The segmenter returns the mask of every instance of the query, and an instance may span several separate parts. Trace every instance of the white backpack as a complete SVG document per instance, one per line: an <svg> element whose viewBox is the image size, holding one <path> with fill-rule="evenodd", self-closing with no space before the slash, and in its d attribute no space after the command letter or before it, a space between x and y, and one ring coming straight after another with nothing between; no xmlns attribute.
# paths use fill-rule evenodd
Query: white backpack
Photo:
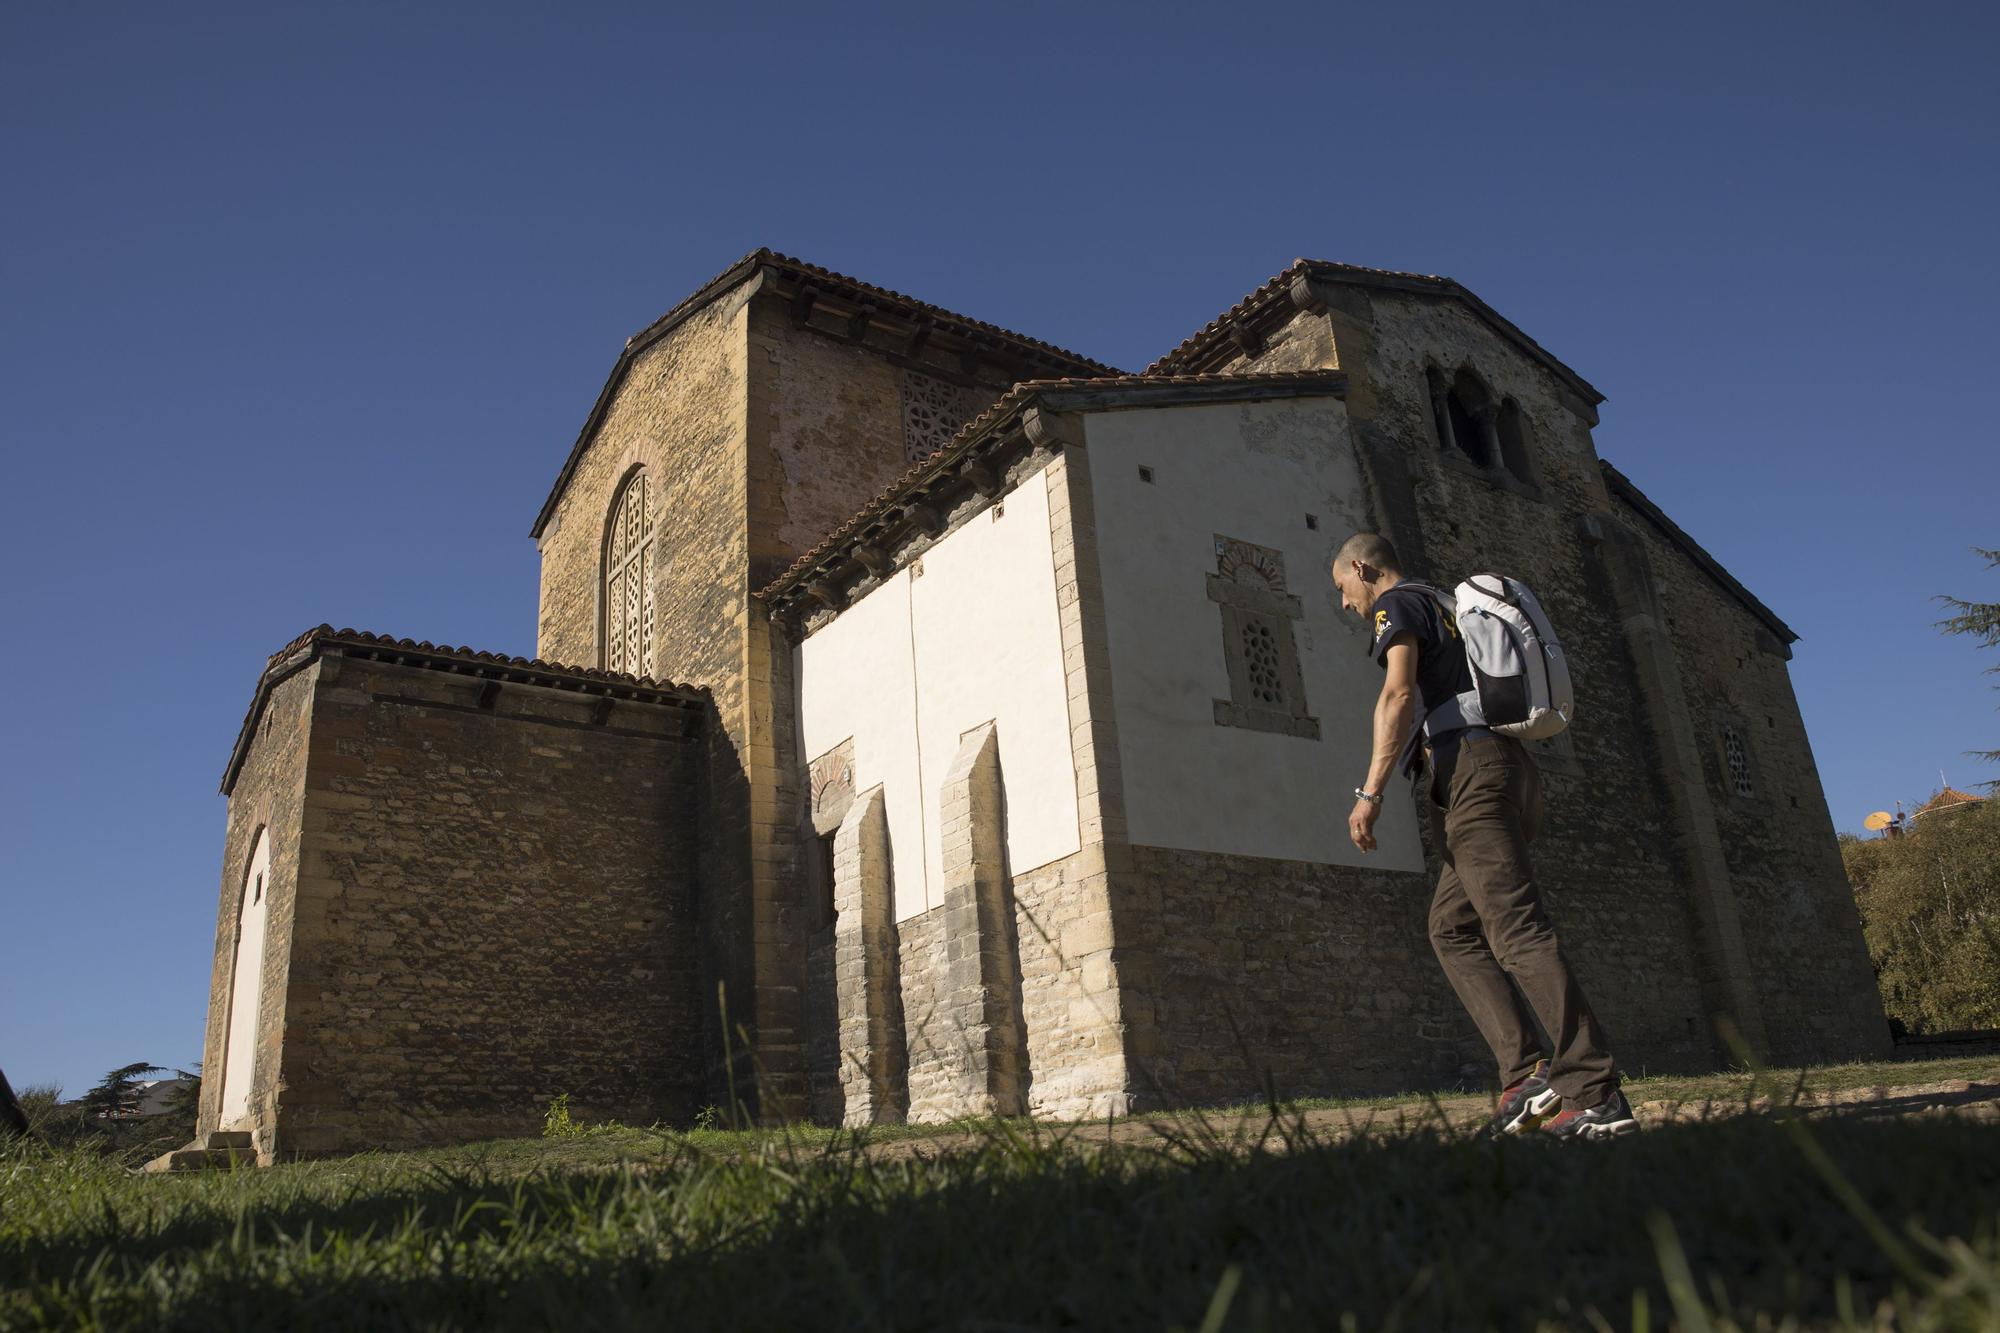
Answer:
<svg viewBox="0 0 2000 1333"><path fill-rule="evenodd" d="M1524 739L1547 739L1567 728L1575 713L1572 684L1563 649L1551 623L1533 592L1520 581L1485 572L1458 584L1449 600L1437 588L1415 584L1455 617L1475 686L1425 716L1423 732L1431 736L1463 726L1483 726L1497 733Z"/></svg>

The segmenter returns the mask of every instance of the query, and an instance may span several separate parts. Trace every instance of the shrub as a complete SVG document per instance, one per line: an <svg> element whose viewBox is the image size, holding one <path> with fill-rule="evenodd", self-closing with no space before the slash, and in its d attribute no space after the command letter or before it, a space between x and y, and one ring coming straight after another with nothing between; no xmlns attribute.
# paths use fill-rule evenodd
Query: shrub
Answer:
<svg viewBox="0 0 2000 1333"><path fill-rule="evenodd" d="M2000 1026L2000 799L1931 815L1900 839L1842 839L1842 852L1889 1019L1915 1034Z"/></svg>

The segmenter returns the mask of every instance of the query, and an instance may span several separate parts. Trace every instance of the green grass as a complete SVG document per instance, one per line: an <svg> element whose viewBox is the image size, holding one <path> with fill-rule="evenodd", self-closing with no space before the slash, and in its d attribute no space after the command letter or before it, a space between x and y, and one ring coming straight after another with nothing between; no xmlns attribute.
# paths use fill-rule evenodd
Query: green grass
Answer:
<svg viewBox="0 0 2000 1333"><path fill-rule="evenodd" d="M599 1125L570 1138L498 1140L418 1154L421 1160L506 1174L555 1167L605 1167L627 1162L647 1163L681 1145L709 1154L735 1154L765 1151L814 1153L860 1141L870 1146L977 1141L993 1130L988 1122L956 1122L947 1124L877 1126L862 1133L795 1124L778 1128L677 1130ZM1660 1101L1694 1107L1705 1101L1723 1109L1756 1097L1788 1101L1799 1092L1809 1097L1864 1089L1958 1081L2000 1083L2000 1055L1923 1061L1894 1061L1627 1079L1624 1086L1634 1105ZM1152 1126L1239 1141L1261 1132L1270 1116L1269 1103L1246 1103L1233 1106L1153 1113L1119 1125L1120 1136L1128 1141L1158 1138ZM1432 1101L1425 1095L1407 1093L1372 1097L1288 1099L1280 1104L1284 1114L1307 1113L1317 1122L1339 1121L1347 1111L1361 1117L1422 1119L1434 1116ZM1103 1139L1104 1121L1053 1126L1023 1120L1006 1122L1010 1133L1060 1133L1082 1147ZM1448 1105L1468 1105L1486 1098L1443 1095Z"/></svg>
<svg viewBox="0 0 2000 1333"><path fill-rule="evenodd" d="M1101 1126L1049 1130L990 1124L924 1145L923 1157L871 1153L832 1133L620 1131L189 1176L139 1177L98 1153L28 1144L0 1150L0 1328L476 1328L1229 1329L1356 1328L1631 1327L1640 1308L1649 1327L1876 1327L1880 1304L1900 1328L2000 1328L2000 1125L1955 1118L1740 1117L1662 1127L1615 1145L1486 1142L1413 1117L1335 1139L1295 1114L1279 1118L1270 1147L1234 1142L1227 1119L1169 1121L1169 1136L1102 1149ZM1933 1082L1967 1075L1899 1064L1883 1082Z"/></svg>

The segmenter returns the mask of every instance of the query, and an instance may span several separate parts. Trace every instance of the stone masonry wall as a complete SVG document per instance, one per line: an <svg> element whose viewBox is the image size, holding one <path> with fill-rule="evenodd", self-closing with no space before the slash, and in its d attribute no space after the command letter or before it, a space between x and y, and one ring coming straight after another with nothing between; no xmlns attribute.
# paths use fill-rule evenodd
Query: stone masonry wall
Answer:
<svg viewBox="0 0 2000 1333"><path fill-rule="evenodd" d="M1804 728L1782 657L1766 629L1681 550L1605 490L1590 432L1596 409L1457 302L1323 283L1324 313L1302 313L1243 370L1337 364L1351 375L1348 405L1365 461L1373 466L1389 524L1420 572L1442 580L1497 566L1534 582L1564 638L1583 689L1571 738L1543 759L1553 821L1536 856L1553 896L1576 901L1578 925L1564 936L1628 1066L1724 1056L1700 1015L1717 1000L1691 978L1732 968L1737 991L1753 996L1771 1058L1801 1060L1880 1053L1885 1029ZM1648 706L1619 625L1614 580L1580 532L1585 515L1608 512L1641 537L1665 616L1681 698ZM1430 415L1426 369L1468 366L1522 409L1532 467L1528 483L1442 451ZM1685 715L1696 735L1711 834L1675 826L1666 785L1678 782L1642 710L1650 706ZM1708 957L1689 845L1718 843L1727 869L1720 907L1740 929L1741 956ZM1722 751L1723 726L1736 727L1762 780L1753 797L1736 796Z"/></svg>
<svg viewBox="0 0 2000 1333"><path fill-rule="evenodd" d="M751 457L753 586L760 586L848 519L911 465L913 452L998 399L1010 385L988 366L966 376L952 354L910 364L897 347L853 339L829 328L801 327L790 304L768 297L752 303L749 323L750 373L755 386Z"/></svg>
<svg viewBox="0 0 2000 1333"><path fill-rule="evenodd" d="M617 490L635 467L645 465L653 481L657 545L653 571L656 608L655 673L662 678L709 688L715 711L701 754L710 809L702 828L699 987L712 1019L700 1025L708 1065L704 1099L721 1106L730 1084L721 1064L719 993L728 995L730 1024L755 1025L750 883L750 752L752 724L747 665L750 632L745 444L748 287L720 298L649 347L632 366L543 532L538 656L550 661L592 666L600 661L598 623L604 537ZM739 1053L738 1087L752 1086L751 1063Z"/></svg>
<svg viewBox="0 0 2000 1333"><path fill-rule="evenodd" d="M899 977L905 1026L906 1078L907 1105L935 1104L948 1100L957 1076L947 1057L959 1035L951 1031L945 1017L947 992L945 910L942 905L897 923Z"/></svg>
<svg viewBox="0 0 2000 1333"><path fill-rule="evenodd" d="M1090 848L1013 878L1010 886L1020 978L1020 1010L1027 1060L1024 1096L1029 1114L1052 1119L1091 1119L1124 1106L1124 1062L1120 1042L1108 949L1109 919L1103 908L1104 874L1101 850ZM964 1037L948 1019L945 911L943 905L898 924L901 997L906 1032L908 1105L944 1106L951 1102Z"/></svg>
<svg viewBox="0 0 2000 1333"><path fill-rule="evenodd" d="M1705 1066L1718 1058L1695 977L1695 919L1683 871L1660 854L1675 842L1657 754L1643 713L1637 677L1609 587L1579 526L1582 516L1609 506L1589 432L1596 416L1589 404L1460 304L1415 295L1341 287L1325 289L1326 313L1302 313L1256 364L1325 352L1326 337L1311 326L1331 329L1338 365L1351 376L1346 405L1365 469L1412 571L1448 583L1480 570L1501 569L1533 584L1566 643L1578 684L1578 716L1565 739L1536 748L1548 798L1549 822L1535 850L1536 866L1569 953L1625 1067L1632 1070ZM1498 396L1518 401L1531 457L1531 485L1442 452L1431 419L1426 368L1472 366Z"/></svg>
<svg viewBox="0 0 2000 1333"><path fill-rule="evenodd" d="M802 325L795 304L761 292L747 308L745 547L750 588L761 587L909 468L912 449L982 409L1008 387L992 367L976 363L969 375L956 355L933 349L930 359L910 360L904 339L818 311ZM801 1115L830 1102L824 1079L825 1052L812 1048L825 1016L816 1009L821 963L811 951L799 894L805 879L799 860L800 788L791 646L758 605L751 605L742 686L747 724L742 755L747 784L746 822L759 1089L771 1098L770 1115Z"/></svg>
<svg viewBox="0 0 2000 1333"><path fill-rule="evenodd" d="M483 681L423 668L328 656L319 663L306 768L305 808L275 1148L285 1154L399 1147L536 1131L551 1097L567 1092L580 1119L685 1120L697 1105L701 1078L695 879L700 739L681 735L696 713L666 705L617 702L521 683L483 692Z"/></svg>
<svg viewBox="0 0 2000 1333"><path fill-rule="evenodd" d="M276 684L260 716L256 735L229 798L211 989L204 1045L204 1071L198 1120L200 1134L219 1128L232 983L244 885L259 829L269 828L271 845L258 1032L250 1102L254 1144L267 1159L273 1144L280 1043L287 1020L286 998L291 959L306 773L307 738L312 721L316 663Z"/></svg>
<svg viewBox="0 0 2000 1333"><path fill-rule="evenodd" d="M1753 962L1772 1061L1797 1064L1888 1056L1889 1036L1855 904L1787 666L1770 632L1640 513L1625 509L1627 525L1644 536L1668 620L1730 876L1739 893L1746 950ZM1739 793L1725 753L1724 728L1734 731L1747 751L1749 793Z"/></svg>
<svg viewBox="0 0 2000 1333"><path fill-rule="evenodd" d="M1425 876L1221 854L1133 847L1133 873L1151 910L1143 915L1159 975L1170 980L1151 997L1160 1053L1137 1073L1148 1098L1167 1104L1255 1100L1271 1085L1280 1096L1372 1093L1444 1086L1469 1062L1484 1067L1491 1059L1445 981L1426 936L1430 886ZM1566 910L1555 908L1559 930L1569 925Z"/></svg>

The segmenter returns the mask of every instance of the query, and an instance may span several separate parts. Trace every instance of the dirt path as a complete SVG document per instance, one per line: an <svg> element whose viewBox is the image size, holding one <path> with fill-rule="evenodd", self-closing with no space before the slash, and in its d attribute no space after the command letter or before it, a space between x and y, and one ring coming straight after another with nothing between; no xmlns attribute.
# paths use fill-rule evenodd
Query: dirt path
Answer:
<svg viewBox="0 0 2000 1333"><path fill-rule="evenodd" d="M1787 1088L1774 1097L1633 1100L1634 1112L1644 1126L1707 1121L1772 1111L1794 1106L1812 1116L1872 1116L1951 1115L2000 1122L2000 1060L1989 1074L1979 1078L1864 1087L1796 1094ZM1232 1146L1247 1151L1261 1142L1271 1147L1282 1147L1288 1131L1273 1125L1268 1112L1213 1111L1143 1116L1097 1124L1042 1127L1038 1132L1066 1137L1081 1146L1112 1144L1174 1148L1178 1145ZM1492 1113L1490 1097L1450 1096L1360 1107L1309 1109L1286 1116L1287 1126L1301 1122L1318 1141L1340 1140L1373 1128L1386 1130L1442 1121L1459 1130L1478 1129ZM991 1134L970 1132L879 1142L865 1148L869 1156L887 1160L931 1157L983 1143Z"/></svg>

